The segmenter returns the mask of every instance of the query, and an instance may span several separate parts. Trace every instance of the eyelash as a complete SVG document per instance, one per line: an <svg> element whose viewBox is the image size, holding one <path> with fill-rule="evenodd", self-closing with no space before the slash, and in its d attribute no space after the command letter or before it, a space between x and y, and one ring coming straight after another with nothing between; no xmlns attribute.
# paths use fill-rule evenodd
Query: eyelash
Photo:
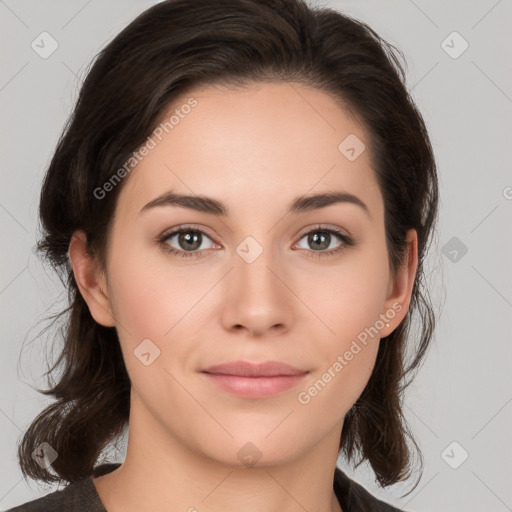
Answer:
<svg viewBox="0 0 512 512"><path fill-rule="evenodd" d="M303 234L299 240L310 234L320 232L322 233L333 234L339 238L342 243L338 248L327 251L307 251L312 252L311 257L316 257L333 256L339 254L347 248L355 245L354 241L349 237L336 228L329 228L322 225L318 225L313 229ZM169 233L165 233L156 239L157 243L162 246L165 251L174 255L185 258L190 257L198 257L199 251L182 251L169 246L166 242L174 236L183 232L190 232L199 233L211 239L211 237L201 229L191 226L184 226Z"/></svg>

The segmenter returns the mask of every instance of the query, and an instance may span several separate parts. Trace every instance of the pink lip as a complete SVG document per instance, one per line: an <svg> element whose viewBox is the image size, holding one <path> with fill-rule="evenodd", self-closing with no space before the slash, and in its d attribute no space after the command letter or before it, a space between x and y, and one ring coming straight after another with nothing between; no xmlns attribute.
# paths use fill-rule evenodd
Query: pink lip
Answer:
<svg viewBox="0 0 512 512"><path fill-rule="evenodd" d="M271 361L261 364L253 364L242 361L234 361L234 362L213 366L201 371L210 380L223 390L242 397L249 398L261 398L271 396L290 388L294 386L300 382L308 372L283 363L275 361Z"/></svg>

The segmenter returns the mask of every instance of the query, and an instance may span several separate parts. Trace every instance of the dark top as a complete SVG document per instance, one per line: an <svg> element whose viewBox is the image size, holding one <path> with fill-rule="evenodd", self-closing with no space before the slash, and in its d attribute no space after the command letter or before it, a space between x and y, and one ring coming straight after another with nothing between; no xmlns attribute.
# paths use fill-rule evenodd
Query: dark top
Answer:
<svg viewBox="0 0 512 512"><path fill-rule="evenodd" d="M107 512L104 508L90 475L68 485L64 488L10 509L6 512ZM338 468L336 468L333 489L342 508L343 512L405 512L377 499L359 484L352 480ZM100 476L110 472L119 467L121 463L105 463L94 468L92 476Z"/></svg>

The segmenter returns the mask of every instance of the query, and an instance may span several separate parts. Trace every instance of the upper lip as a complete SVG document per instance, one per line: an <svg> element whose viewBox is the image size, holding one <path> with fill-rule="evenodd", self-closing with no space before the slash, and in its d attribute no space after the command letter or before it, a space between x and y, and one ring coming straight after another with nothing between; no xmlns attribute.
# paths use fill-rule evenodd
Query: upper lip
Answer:
<svg viewBox="0 0 512 512"><path fill-rule="evenodd" d="M277 361L268 361L260 364L241 361L234 361L208 367L201 372L214 374L233 375L247 377L265 377L302 375L309 372L306 370L302 370L290 365Z"/></svg>

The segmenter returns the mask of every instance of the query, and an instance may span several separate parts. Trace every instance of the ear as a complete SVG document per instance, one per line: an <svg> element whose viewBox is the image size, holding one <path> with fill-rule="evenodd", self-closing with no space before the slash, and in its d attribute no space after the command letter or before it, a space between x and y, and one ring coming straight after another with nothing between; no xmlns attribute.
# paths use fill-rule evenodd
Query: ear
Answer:
<svg viewBox="0 0 512 512"><path fill-rule="evenodd" d="M83 230L78 230L73 233L69 246L69 257L72 267L76 283L82 296L88 305L91 314L95 321L106 327L111 327L115 326L115 321L107 291L106 280L104 274L101 270L98 261L87 250L87 236Z"/></svg>
<svg viewBox="0 0 512 512"><path fill-rule="evenodd" d="M406 315L408 311L411 299L412 290L416 275L418 263L418 239L416 230L410 229L406 234L406 239L407 247L404 261L394 276L391 276L388 288L388 292L381 317L390 327L384 326L380 333L380 337L385 337L392 333L399 325Z"/></svg>

